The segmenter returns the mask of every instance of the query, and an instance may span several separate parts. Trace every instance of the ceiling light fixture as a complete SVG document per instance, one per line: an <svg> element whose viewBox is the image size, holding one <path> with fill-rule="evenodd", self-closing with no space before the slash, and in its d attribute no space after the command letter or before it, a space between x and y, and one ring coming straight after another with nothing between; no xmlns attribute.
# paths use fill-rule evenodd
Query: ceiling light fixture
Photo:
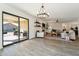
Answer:
<svg viewBox="0 0 79 59"><path fill-rule="evenodd" d="M49 17L49 15L46 11L44 7L43 2L42 5L37 15L37 17L41 18L45 18Z"/></svg>

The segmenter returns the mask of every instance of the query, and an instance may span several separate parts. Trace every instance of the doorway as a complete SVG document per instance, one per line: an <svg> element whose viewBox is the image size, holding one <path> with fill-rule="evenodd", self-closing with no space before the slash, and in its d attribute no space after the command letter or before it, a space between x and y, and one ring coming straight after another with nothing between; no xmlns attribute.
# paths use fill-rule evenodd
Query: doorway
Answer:
<svg viewBox="0 0 79 59"><path fill-rule="evenodd" d="M13 44L24 40L29 39L29 20L26 18L19 16L6 12L2 12L2 45L5 46Z"/></svg>

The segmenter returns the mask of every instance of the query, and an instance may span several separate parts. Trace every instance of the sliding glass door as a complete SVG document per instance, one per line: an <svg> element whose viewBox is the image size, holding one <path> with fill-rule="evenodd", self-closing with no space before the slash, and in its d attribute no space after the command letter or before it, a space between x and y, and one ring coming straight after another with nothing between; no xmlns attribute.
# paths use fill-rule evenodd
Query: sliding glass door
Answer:
<svg viewBox="0 0 79 59"><path fill-rule="evenodd" d="M28 19L22 18L20 18L20 40L23 40L28 39Z"/></svg>
<svg viewBox="0 0 79 59"><path fill-rule="evenodd" d="M3 34L2 32L3 41L2 39L3 43L3 46L9 45L14 43L19 42L23 40L29 39L29 24L28 26L29 22L28 19L18 16L5 12L3 12L2 15L2 30Z"/></svg>
<svg viewBox="0 0 79 59"><path fill-rule="evenodd" d="M19 30L18 32L19 29L18 28L18 17L12 16L13 15L3 14L4 19L3 20L3 45L7 45L18 41Z"/></svg>

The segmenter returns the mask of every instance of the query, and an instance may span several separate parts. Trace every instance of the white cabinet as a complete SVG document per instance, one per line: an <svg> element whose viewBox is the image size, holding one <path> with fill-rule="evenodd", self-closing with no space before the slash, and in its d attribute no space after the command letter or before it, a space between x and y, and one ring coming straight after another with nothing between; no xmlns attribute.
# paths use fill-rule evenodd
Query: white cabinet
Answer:
<svg viewBox="0 0 79 59"><path fill-rule="evenodd" d="M37 32L37 37L44 37L44 32Z"/></svg>

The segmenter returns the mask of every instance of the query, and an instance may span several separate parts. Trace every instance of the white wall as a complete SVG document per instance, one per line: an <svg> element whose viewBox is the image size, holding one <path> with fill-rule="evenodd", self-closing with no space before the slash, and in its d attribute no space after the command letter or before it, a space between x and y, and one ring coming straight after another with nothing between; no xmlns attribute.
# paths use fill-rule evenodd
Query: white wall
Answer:
<svg viewBox="0 0 79 59"><path fill-rule="evenodd" d="M34 37L35 37L35 31L34 24L35 18L34 17L29 15L22 11L16 9L6 4L0 4L0 48L2 48L2 11L5 11L16 15L24 17L29 19L29 39L30 39Z"/></svg>
<svg viewBox="0 0 79 59"><path fill-rule="evenodd" d="M62 23L50 22L48 22L48 25L51 26L52 29L55 29L62 30Z"/></svg>
<svg viewBox="0 0 79 59"><path fill-rule="evenodd" d="M78 27L78 30L79 30L79 20L69 21L68 22L59 22L59 23L56 23L56 22L50 22L48 21L47 23L48 23L49 26L53 29L61 30L61 32L64 27L62 24L65 24L65 26L67 30L70 30L71 27L75 28L77 26ZM79 32L79 31L78 31Z"/></svg>
<svg viewBox="0 0 79 59"><path fill-rule="evenodd" d="M64 23L66 24L66 28L69 29L72 27L74 28L74 27L78 26L79 29L79 21L78 20L76 21L72 21Z"/></svg>

